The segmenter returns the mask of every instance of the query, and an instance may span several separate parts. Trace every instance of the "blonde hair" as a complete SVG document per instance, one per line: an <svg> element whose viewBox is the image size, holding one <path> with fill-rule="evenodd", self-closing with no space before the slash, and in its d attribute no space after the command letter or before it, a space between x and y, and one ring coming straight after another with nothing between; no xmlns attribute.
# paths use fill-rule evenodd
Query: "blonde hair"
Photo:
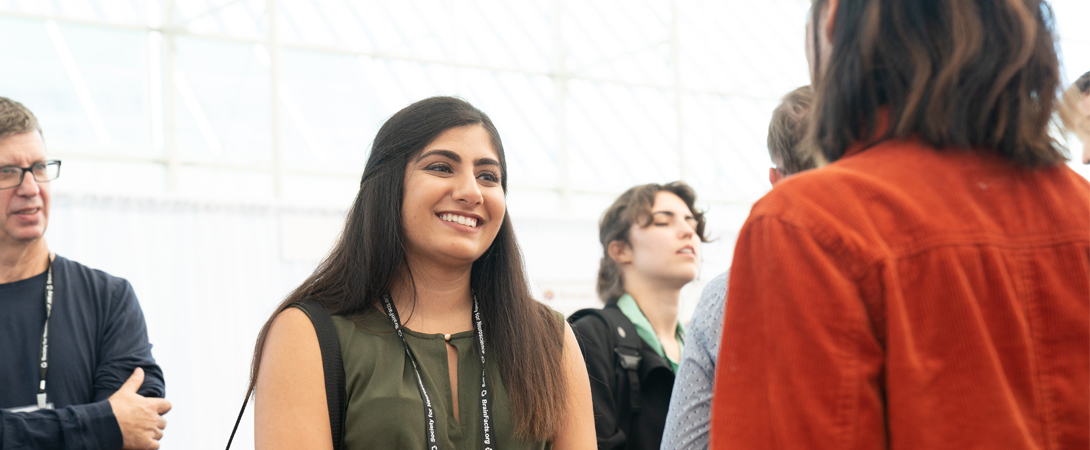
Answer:
<svg viewBox="0 0 1090 450"><path fill-rule="evenodd" d="M767 140L767 148L774 162L778 160L778 169L785 175L789 175L815 168L815 163L812 153L803 151L803 142L809 128L809 115L811 104L813 100L813 92L810 86L806 85L798 88L785 95L782 99L781 103L774 111L769 126Z"/></svg>
<svg viewBox="0 0 1090 450"><path fill-rule="evenodd" d="M35 131L41 134L42 130L36 117L30 110L20 103L5 97L0 97L0 140L12 135Z"/></svg>

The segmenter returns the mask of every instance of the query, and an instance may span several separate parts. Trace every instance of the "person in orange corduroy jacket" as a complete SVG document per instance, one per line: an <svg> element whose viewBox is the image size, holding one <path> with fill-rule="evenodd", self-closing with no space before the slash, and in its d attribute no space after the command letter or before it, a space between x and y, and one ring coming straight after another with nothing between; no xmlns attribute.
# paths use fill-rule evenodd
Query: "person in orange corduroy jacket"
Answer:
<svg viewBox="0 0 1090 450"><path fill-rule="evenodd" d="M738 238L731 270L712 410L711 447L718 449L1086 449L1090 444L1090 183L1065 166L1066 153L1048 134L1060 81L1049 7L1041 0L815 0L808 32L808 55L816 97L811 116L810 143L830 164L784 181L755 205Z"/></svg>

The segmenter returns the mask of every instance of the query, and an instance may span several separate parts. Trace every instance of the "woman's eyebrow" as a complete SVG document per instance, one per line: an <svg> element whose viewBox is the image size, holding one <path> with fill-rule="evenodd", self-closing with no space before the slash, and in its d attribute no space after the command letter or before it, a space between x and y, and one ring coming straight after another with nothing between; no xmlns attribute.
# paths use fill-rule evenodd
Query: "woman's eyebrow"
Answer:
<svg viewBox="0 0 1090 450"><path fill-rule="evenodd" d="M490 158L480 158L474 161L474 165L476 166L489 165L493 165L498 166L501 164L497 160Z"/></svg>
<svg viewBox="0 0 1090 450"><path fill-rule="evenodd" d="M448 150L436 149L438 150L432 150L424 153L416 159L416 163L430 156L439 156L447 158L457 163L461 163L462 159L460 155L455 152ZM474 166L491 165L499 166L500 164L497 160L490 158L479 158L474 161Z"/></svg>
<svg viewBox="0 0 1090 450"><path fill-rule="evenodd" d="M418 162L430 156L435 155L445 157L452 160L457 163L461 163L461 157L456 153L452 151L448 150L432 150L423 154L415 160Z"/></svg>

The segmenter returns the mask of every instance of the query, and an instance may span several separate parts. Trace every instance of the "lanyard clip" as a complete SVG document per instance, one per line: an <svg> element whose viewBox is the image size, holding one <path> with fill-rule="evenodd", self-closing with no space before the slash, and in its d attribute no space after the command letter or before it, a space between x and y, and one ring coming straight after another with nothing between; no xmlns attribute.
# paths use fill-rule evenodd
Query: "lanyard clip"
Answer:
<svg viewBox="0 0 1090 450"><path fill-rule="evenodd" d="M46 399L46 393L40 393L38 394L37 395L37 399L38 407L41 409L50 409L48 406Z"/></svg>

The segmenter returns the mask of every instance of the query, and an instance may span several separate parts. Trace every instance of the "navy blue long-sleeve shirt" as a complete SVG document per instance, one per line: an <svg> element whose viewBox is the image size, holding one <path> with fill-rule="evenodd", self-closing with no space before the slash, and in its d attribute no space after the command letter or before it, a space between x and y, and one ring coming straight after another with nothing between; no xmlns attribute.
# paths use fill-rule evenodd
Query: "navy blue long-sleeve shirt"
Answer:
<svg viewBox="0 0 1090 450"><path fill-rule="evenodd" d="M47 394L56 409L22 413L0 412L0 450L19 448L40 449L101 450L122 448L123 438L117 421L107 400L129 377L137 366L144 369L145 379L138 393L143 396L164 397L165 387L162 372L152 356L143 314L131 285L125 280L57 256L54 261L54 296L49 328ZM0 285L0 409L36 405L40 375L38 361L45 314L45 294L46 272L34 277Z"/></svg>

